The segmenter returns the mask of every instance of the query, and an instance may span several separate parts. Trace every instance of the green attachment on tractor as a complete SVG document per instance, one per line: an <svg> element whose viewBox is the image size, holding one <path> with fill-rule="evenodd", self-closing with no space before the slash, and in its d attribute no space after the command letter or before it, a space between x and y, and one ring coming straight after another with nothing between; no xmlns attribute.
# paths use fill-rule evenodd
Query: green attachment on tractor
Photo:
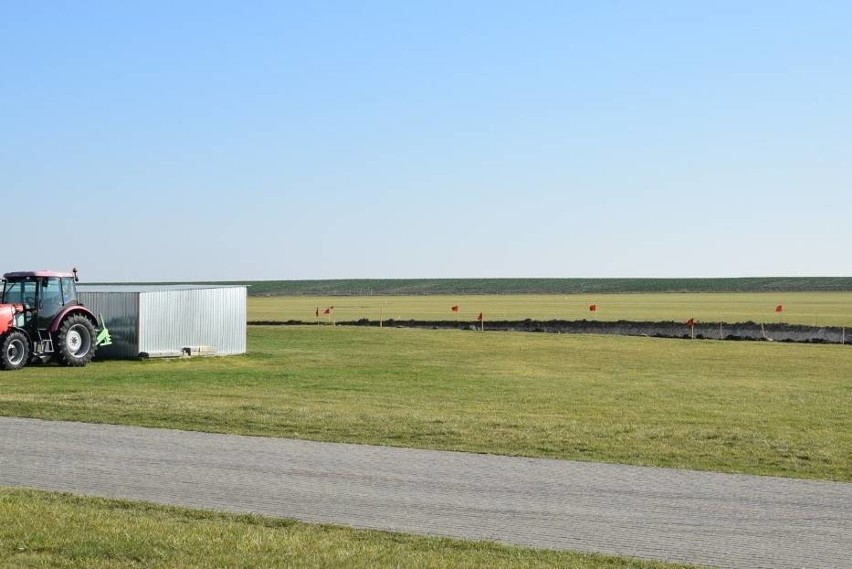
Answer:
<svg viewBox="0 0 852 569"><path fill-rule="evenodd" d="M101 324L100 329L97 333L96 346L107 346L112 344L112 340L109 332L106 326L105 321L102 315L103 314L99 314L100 324Z"/></svg>

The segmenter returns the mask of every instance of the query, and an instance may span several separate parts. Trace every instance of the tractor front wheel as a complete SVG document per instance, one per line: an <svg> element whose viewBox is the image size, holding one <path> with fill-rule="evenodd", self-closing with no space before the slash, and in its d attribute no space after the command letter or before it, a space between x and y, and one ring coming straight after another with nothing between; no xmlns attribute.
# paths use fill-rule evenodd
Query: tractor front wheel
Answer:
<svg viewBox="0 0 852 569"><path fill-rule="evenodd" d="M22 332L13 330L0 337L0 369L7 370L16 370L25 366L29 356L29 343L27 338Z"/></svg>
<svg viewBox="0 0 852 569"><path fill-rule="evenodd" d="M79 314L72 314L65 319L60 326L55 337L56 343L55 349L57 358L60 363L67 366L78 367L84 366L91 361L95 354L96 346L94 341L95 333L95 327L88 318Z"/></svg>

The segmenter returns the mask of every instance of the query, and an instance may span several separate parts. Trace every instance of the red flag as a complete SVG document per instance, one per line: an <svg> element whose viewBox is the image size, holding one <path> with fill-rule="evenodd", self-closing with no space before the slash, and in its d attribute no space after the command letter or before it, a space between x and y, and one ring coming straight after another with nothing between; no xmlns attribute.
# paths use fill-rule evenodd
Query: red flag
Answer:
<svg viewBox="0 0 852 569"><path fill-rule="evenodd" d="M459 306L457 305L455 305L451 307L451 311L454 312L458 312L459 310Z"/></svg>
<svg viewBox="0 0 852 569"><path fill-rule="evenodd" d="M324 310L323 314L327 315L330 314L333 308L334 307L329 307Z"/></svg>
<svg viewBox="0 0 852 569"><path fill-rule="evenodd" d="M694 326L695 323L694 318L690 318L687 322L686 320L686 325L691 327Z"/></svg>
<svg viewBox="0 0 852 569"><path fill-rule="evenodd" d="M783 305L777 305L775 309L775 312L780 313L783 311Z"/></svg>
<svg viewBox="0 0 852 569"><path fill-rule="evenodd" d="M589 305L589 310L592 312L596 312L597 308L597 306L596 304L593 304Z"/></svg>
<svg viewBox="0 0 852 569"><path fill-rule="evenodd" d="M483 314L484 313L480 312L477 318L477 321L482 321L483 319Z"/></svg>

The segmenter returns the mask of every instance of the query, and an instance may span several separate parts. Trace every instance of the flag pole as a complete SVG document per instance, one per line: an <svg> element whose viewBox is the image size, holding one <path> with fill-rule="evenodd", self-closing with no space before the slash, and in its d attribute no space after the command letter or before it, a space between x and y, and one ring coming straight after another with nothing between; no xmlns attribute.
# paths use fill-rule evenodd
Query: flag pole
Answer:
<svg viewBox="0 0 852 569"><path fill-rule="evenodd" d="M383 301L380 312L380 328L383 327L383 318L384 304L385 304Z"/></svg>

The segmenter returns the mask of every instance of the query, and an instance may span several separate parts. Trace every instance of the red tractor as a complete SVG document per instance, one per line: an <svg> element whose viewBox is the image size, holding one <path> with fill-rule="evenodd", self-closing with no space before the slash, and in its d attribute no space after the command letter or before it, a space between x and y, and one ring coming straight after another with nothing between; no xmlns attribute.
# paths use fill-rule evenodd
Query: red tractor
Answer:
<svg viewBox="0 0 852 569"><path fill-rule="evenodd" d="M99 326L94 314L77 300L76 284L78 280L76 268L70 273L43 271L13 272L4 274L2 297L0 301L0 369L7 370L20 369L29 362L55 360L64 365L77 367L84 366L91 361L98 346L111 344L110 334L104 325Z"/></svg>

